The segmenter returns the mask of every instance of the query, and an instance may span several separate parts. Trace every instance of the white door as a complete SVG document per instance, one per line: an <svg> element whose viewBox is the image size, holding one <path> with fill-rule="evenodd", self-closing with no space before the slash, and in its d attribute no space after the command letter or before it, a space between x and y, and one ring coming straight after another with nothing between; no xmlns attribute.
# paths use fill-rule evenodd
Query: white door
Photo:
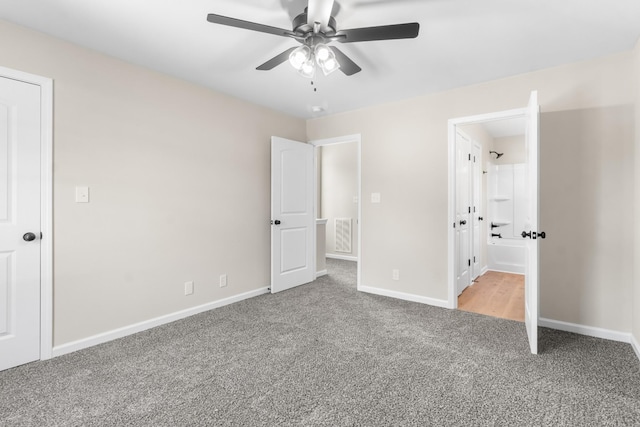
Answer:
<svg viewBox="0 0 640 427"><path fill-rule="evenodd" d="M473 201L472 214L473 227L472 276L473 281L480 275L481 271L480 249L481 247L481 211L482 189L481 147L478 143L474 141L471 154L472 160Z"/></svg>
<svg viewBox="0 0 640 427"><path fill-rule="evenodd" d="M0 370L37 360L40 354L40 134L40 87L0 76Z"/></svg>
<svg viewBox="0 0 640 427"><path fill-rule="evenodd" d="M456 215L455 231L456 237L457 252L456 266L457 294L460 295L464 289L470 285L471 281L471 236L472 230L470 222L471 212L471 195L470 180L471 176L470 157L470 141L465 135L458 131L456 135L456 201L455 205Z"/></svg>
<svg viewBox="0 0 640 427"><path fill-rule="evenodd" d="M539 108L536 90L531 95L527 109L525 142L526 146L527 185L528 195L527 205L526 232L531 232L530 237L526 239L526 246L527 256L525 266L525 320L527 333L530 345L531 353L537 354L538 348L539 287L538 266L538 256L539 252L537 235L538 229L538 157L539 135Z"/></svg>
<svg viewBox="0 0 640 427"><path fill-rule="evenodd" d="M310 144L272 137L271 204L271 218L272 222L271 237L271 292L274 293L313 281L315 277L315 226L314 201L314 147Z"/></svg>

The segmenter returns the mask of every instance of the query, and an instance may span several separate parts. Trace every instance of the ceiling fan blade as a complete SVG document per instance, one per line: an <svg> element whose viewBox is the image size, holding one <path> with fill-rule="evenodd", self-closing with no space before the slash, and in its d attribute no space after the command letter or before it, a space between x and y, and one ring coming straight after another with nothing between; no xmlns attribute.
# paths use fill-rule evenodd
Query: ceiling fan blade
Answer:
<svg viewBox="0 0 640 427"><path fill-rule="evenodd" d="M320 29L323 31L327 30L334 4L334 0L309 0L308 4L307 15L307 23L313 27L314 22L318 22L321 24Z"/></svg>
<svg viewBox="0 0 640 427"><path fill-rule="evenodd" d="M270 70L284 62L288 60L290 53L298 47L293 47L288 49L280 54L269 60L263 64L256 68L256 70Z"/></svg>
<svg viewBox="0 0 640 427"><path fill-rule="evenodd" d="M336 59L340 65L340 69L345 75L350 76L357 73L361 71L361 68L347 56L341 51L337 48L333 46L329 46L334 53L336 57Z"/></svg>
<svg viewBox="0 0 640 427"><path fill-rule="evenodd" d="M403 24L399 24L343 30L337 31L336 36L344 36L344 38L337 39L339 42L344 43L398 39L417 38L419 31L419 23L407 23Z"/></svg>
<svg viewBox="0 0 640 427"><path fill-rule="evenodd" d="M244 29L281 36L294 38L299 37L299 35L290 30L283 29L266 25L224 16L215 14L208 14L207 20L212 23Z"/></svg>

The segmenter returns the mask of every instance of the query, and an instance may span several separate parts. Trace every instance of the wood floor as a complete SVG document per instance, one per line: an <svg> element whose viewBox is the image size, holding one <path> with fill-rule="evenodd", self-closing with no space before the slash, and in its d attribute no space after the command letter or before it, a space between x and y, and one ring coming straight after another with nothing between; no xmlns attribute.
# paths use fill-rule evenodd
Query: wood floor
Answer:
<svg viewBox="0 0 640 427"><path fill-rule="evenodd" d="M477 278L475 283L466 288L458 298L458 307L460 310L524 322L524 275L489 271Z"/></svg>

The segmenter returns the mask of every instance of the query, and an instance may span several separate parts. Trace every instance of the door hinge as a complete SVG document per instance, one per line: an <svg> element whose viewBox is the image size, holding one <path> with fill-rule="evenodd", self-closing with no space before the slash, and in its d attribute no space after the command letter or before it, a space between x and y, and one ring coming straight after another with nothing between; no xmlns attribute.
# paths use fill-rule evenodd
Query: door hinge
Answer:
<svg viewBox="0 0 640 427"><path fill-rule="evenodd" d="M455 221L453 224L453 228L456 228L456 224Z"/></svg>
<svg viewBox="0 0 640 427"><path fill-rule="evenodd" d="M474 264L476 262L476 258L474 255L473 260Z"/></svg>
<svg viewBox="0 0 640 427"><path fill-rule="evenodd" d="M471 208L469 205L468 209L468 213L471 213Z"/></svg>
<svg viewBox="0 0 640 427"><path fill-rule="evenodd" d="M471 154L469 154L468 157L469 161L471 161Z"/></svg>
<svg viewBox="0 0 640 427"><path fill-rule="evenodd" d="M469 258L468 262L468 266L471 266L471 261Z"/></svg>

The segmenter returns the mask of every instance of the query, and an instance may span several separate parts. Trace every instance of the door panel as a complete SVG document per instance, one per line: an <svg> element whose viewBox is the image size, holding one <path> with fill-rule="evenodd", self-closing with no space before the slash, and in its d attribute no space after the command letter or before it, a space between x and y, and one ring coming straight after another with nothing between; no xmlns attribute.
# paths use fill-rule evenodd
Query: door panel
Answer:
<svg viewBox="0 0 640 427"><path fill-rule="evenodd" d="M310 282L315 279L315 225L314 202L314 151L313 146L305 143L272 137L272 156L271 189L272 201L271 218L273 222L271 231L272 241L271 292L277 292Z"/></svg>
<svg viewBox="0 0 640 427"><path fill-rule="evenodd" d="M456 264L457 294L459 295L471 282L470 249L472 228L470 222L471 191L470 184L470 140L463 134L457 131L456 138L456 236L457 257Z"/></svg>
<svg viewBox="0 0 640 427"><path fill-rule="evenodd" d="M528 197L526 227L527 231L531 231L533 236L538 230L538 170L539 136L539 107L537 97L537 92L533 91L531 95L527 109L527 124L525 139L526 151L527 183ZM525 267L525 320L531 353L537 354L538 350L539 288L538 265L539 250L538 245L539 239L531 238L526 240L527 257Z"/></svg>
<svg viewBox="0 0 640 427"><path fill-rule="evenodd" d="M39 359L40 347L40 139L40 90L38 86L2 77L0 81L0 370L5 369ZM33 233L34 240L24 241L23 234Z"/></svg>

